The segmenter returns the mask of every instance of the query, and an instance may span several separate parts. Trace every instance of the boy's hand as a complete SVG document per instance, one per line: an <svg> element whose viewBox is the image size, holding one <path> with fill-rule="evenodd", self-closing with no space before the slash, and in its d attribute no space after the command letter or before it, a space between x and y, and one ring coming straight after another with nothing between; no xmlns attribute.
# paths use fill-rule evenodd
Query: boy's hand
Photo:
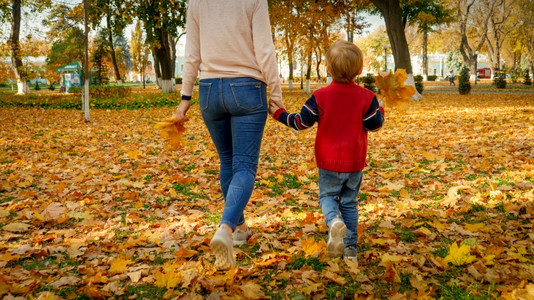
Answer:
<svg viewBox="0 0 534 300"><path fill-rule="evenodd" d="M381 99L379 99L378 102L380 107L384 107L384 101Z"/></svg>

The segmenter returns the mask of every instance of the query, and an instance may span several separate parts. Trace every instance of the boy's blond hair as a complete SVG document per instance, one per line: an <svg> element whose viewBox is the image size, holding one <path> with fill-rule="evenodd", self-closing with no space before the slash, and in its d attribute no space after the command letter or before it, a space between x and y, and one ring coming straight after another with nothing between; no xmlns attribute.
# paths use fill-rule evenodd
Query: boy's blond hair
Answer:
<svg viewBox="0 0 534 300"><path fill-rule="evenodd" d="M338 41L326 52L326 63L332 76L334 81L342 83L347 83L353 81L361 72L363 64L363 55L360 49L353 43L346 41Z"/></svg>

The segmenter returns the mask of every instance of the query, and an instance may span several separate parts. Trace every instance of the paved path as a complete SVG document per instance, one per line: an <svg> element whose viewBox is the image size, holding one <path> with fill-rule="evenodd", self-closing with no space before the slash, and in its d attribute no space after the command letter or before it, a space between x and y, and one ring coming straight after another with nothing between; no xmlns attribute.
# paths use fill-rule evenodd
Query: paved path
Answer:
<svg viewBox="0 0 534 300"><path fill-rule="evenodd" d="M519 94L530 95L534 94L534 90L528 90L524 91L518 90L502 90L504 91L496 90L471 90L470 94L471 93L478 94ZM458 90L456 89L424 89L422 94L427 93L440 93L455 94L459 94Z"/></svg>

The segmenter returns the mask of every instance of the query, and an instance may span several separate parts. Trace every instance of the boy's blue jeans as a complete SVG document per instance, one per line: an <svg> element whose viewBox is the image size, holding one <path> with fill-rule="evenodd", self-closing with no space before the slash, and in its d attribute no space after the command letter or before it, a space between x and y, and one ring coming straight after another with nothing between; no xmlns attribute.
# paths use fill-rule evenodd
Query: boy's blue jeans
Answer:
<svg viewBox="0 0 534 300"><path fill-rule="evenodd" d="M202 79L199 83L199 104L202 116L217 150L220 160L220 180L222 192L225 200L225 206L220 224L226 224L234 229L245 222L243 212L248 202L253 190L258 163L263 132L268 114L266 87L265 83L252 78L224 78Z"/></svg>
<svg viewBox="0 0 534 300"><path fill-rule="evenodd" d="M342 218L347 228L346 234L344 238L344 243L346 248L350 246L357 247L358 234L357 229L358 219L357 198L362 180L362 172L343 173L331 171L323 169L319 169L319 190L320 188L319 202L325 218L326 225L330 227L332 220L336 217Z"/></svg>

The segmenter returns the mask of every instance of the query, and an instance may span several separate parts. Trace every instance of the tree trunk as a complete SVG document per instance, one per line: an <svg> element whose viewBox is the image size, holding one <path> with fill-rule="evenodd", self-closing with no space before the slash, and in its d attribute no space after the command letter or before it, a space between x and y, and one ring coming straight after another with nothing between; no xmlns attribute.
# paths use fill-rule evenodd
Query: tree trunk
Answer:
<svg viewBox="0 0 534 300"><path fill-rule="evenodd" d="M415 85L411 63L409 50L404 30L404 28L399 0L370 0L382 13L385 20L386 28L395 62L395 69L400 68L405 69L408 77L406 83L415 87ZM411 99L418 100L422 97L417 91Z"/></svg>
<svg viewBox="0 0 534 300"><path fill-rule="evenodd" d="M292 52L289 51L288 53L289 69L289 79L288 77L289 90L293 90L294 71L293 68L293 57Z"/></svg>
<svg viewBox="0 0 534 300"><path fill-rule="evenodd" d="M154 48L153 47L152 52L154 63L154 70L156 77L156 84L157 88L161 88L161 77L160 64L159 59L156 53L156 49Z"/></svg>
<svg viewBox="0 0 534 300"><path fill-rule="evenodd" d="M170 64L171 70L171 79L173 84L175 84L176 70L176 44L178 40L179 39L176 39L170 35L169 36L170 56L171 66Z"/></svg>
<svg viewBox="0 0 534 300"><path fill-rule="evenodd" d="M20 32L21 10L21 0L13 0L12 11L12 17L11 32L9 41L12 66L17 82L18 94L29 94L29 88L27 82L27 75L24 70L20 54L20 47L19 40Z"/></svg>
<svg viewBox="0 0 534 300"><path fill-rule="evenodd" d="M307 93L311 93L310 81L311 79L312 60L312 59L312 52L308 53L307 61L306 78L305 89L303 90Z"/></svg>
<svg viewBox="0 0 534 300"><path fill-rule="evenodd" d="M423 31L423 64L423 74L426 80L428 77L428 53L427 49L428 43L428 33L427 31Z"/></svg>
<svg viewBox="0 0 534 300"><path fill-rule="evenodd" d="M83 100L84 114L85 122L90 122L90 107L89 103L90 99L89 100L90 95L89 90L89 49L88 51L89 43L89 35L88 14L88 0L83 0L84 10L84 60L83 65L84 79Z"/></svg>
<svg viewBox="0 0 534 300"><path fill-rule="evenodd" d="M112 61L115 76L116 82L117 80L117 85L122 86L123 82L122 83L122 79L118 65L114 48L113 37L111 23L111 17L108 12L108 14L106 18L107 22L108 40L109 45L110 49L110 54Z"/></svg>
<svg viewBox="0 0 534 300"><path fill-rule="evenodd" d="M155 52L160 64L161 70L161 88L163 93L171 93L175 91L173 86L172 77L171 52L171 48L169 42L169 37L168 33L165 28L160 28L158 34L157 33L158 46L156 46Z"/></svg>
<svg viewBox="0 0 534 300"><path fill-rule="evenodd" d="M320 53L318 53L316 52L317 63L316 68L317 78L318 84L318 88L321 88L321 78L320 69L320 65L322 61Z"/></svg>

